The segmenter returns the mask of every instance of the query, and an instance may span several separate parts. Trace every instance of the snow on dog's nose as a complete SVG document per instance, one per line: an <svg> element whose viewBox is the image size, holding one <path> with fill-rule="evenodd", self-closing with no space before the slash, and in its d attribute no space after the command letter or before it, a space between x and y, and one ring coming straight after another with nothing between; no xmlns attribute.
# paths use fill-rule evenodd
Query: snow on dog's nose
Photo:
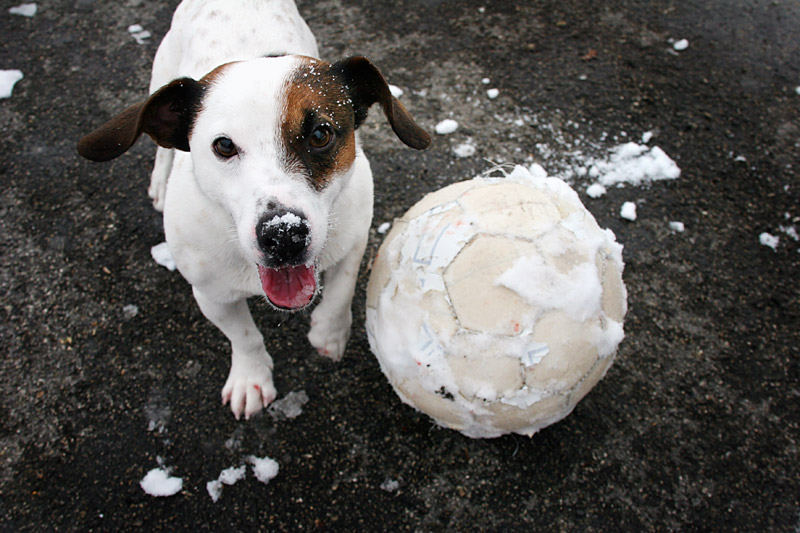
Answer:
<svg viewBox="0 0 800 533"><path fill-rule="evenodd" d="M288 210L273 209L261 218L256 229L256 233L258 245L265 257L266 266L274 268L302 264L306 259L306 251L311 239L308 221L302 214Z"/></svg>
<svg viewBox="0 0 800 533"><path fill-rule="evenodd" d="M311 238L308 220L300 213L284 209L270 209L260 220L256 229L257 244L264 255L264 265L258 264L258 271L263 290L269 301L278 308L292 310L303 308L311 302L317 290L316 272L313 263L307 264L307 251Z"/></svg>

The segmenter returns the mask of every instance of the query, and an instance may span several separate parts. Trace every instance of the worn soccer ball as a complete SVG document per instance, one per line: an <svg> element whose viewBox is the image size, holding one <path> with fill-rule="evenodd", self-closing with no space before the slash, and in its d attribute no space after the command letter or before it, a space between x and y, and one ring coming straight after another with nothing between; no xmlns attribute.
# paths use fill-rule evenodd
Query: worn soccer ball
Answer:
<svg viewBox="0 0 800 533"><path fill-rule="evenodd" d="M495 437L512 432L528 435L567 416L575 406L606 373L623 338L623 321L627 308L621 247L610 230L602 230L571 188L560 179L535 175L520 165L502 178L480 177L443 188L424 197L393 225L374 261L367 292L366 327L371 348L396 393L406 403L429 415L439 424L475 438Z"/></svg>

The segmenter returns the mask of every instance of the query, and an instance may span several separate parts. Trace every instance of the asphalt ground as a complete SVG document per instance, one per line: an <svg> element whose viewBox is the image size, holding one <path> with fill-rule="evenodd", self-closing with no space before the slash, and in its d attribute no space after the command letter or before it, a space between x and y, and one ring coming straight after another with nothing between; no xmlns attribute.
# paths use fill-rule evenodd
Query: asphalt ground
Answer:
<svg viewBox="0 0 800 533"><path fill-rule="evenodd" d="M421 154L402 146L374 111L362 131L376 180L375 227L400 215L425 193L484 171L493 163L540 163L553 173L568 165L575 140L598 152L647 132L683 171L677 180L609 190L601 199L588 199L582 180L573 182L590 211L623 242L630 307L617 360L607 375L567 418L530 438L513 435L477 441L433 425L427 417L400 403L368 349L363 323L368 264L382 237L373 231L355 297L353 334L343 361L336 365L314 354L306 339L308 312L284 317L258 301L252 305L274 359L278 394L304 390L310 399L297 418L260 417L238 423L218 398L228 370L228 342L198 311L185 280L152 262L150 248L163 240L160 218L145 193L155 148L143 139L127 154L107 165L79 160L74 147L78 138L124 107L145 97L151 62L177 1L45 0L31 19L0 11L0 68L24 71L10 99L0 101L0 346L0 526L4 530L418 530L422 531L647 530L799 531L800 527L799 243L779 228L796 225L800 216L800 5L795 0L679 2L656 0L488 2L304 0L299 5L328 59L363 53L405 92L401 100L429 131L442 118L455 118L462 126ZM249 475L212 502L204 485L249 454L276 458L281 472L266 486ZM138 482L160 459L184 480L183 491L166 499L145 495ZM631 223L618 216L623 201L637 201L639 218ZM153 36L140 46L127 30L137 22ZM468 140L477 148L472 157L456 158L452 148ZM762 231L781 237L776 250L758 243ZM690 47L676 52L671 42L685 37ZM685 222L683 234L668 229L672 220ZM487 86L500 89L494 101L484 97Z"/></svg>

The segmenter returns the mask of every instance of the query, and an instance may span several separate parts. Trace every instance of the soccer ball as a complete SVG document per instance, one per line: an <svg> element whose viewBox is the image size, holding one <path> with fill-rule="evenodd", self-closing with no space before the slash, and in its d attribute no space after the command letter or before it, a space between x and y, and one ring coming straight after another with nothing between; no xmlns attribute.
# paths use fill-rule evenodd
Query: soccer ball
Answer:
<svg viewBox="0 0 800 533"><path fill-rule="evenodd" d="M606 373L624 335L622 323L627 309L626 290L622 280L622 246L616 243L613 232L601 229L571 188L560 179L535 175L520 165L501 178L481 177L451 185L425 196L394 224L374 260L367 291L366 327L370 346L397 395L406 403L431 416L439 425L457 430L472 438L495 437L511 432L529 435L567 416L575 406Z"/></svg>

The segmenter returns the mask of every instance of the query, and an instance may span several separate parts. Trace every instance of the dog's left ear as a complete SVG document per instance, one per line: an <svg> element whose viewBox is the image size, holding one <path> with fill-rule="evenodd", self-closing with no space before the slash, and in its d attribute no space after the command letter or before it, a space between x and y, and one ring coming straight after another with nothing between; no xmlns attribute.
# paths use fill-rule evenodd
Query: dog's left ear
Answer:
<svg viewBox="0 0 800 533"><path fill-rule="evenodd" d="M366 117L368 108L376 102L380 104L386 117L395 133L406 145L419 150L427 148L431 141L429 134L415 123L413 119L400 102L392 96L387 83L378 69L364 57L358 56L348 58L333 64L333 70L343 77L349 94L353 102L356 117L355 122L357 128Z"/></svg>
<svg viewBox="0 0 800 533"><path fill-rule="evenodd" d="M78 142L77 149L80 155L93 161L107 161L117 157L129 149L142 133L146 133L159 145L166 148L174 148L184 151L189 151L188 135L203 92L202 84L190 78L180 78L157 90L147 101L129 107Z"/></svg>

